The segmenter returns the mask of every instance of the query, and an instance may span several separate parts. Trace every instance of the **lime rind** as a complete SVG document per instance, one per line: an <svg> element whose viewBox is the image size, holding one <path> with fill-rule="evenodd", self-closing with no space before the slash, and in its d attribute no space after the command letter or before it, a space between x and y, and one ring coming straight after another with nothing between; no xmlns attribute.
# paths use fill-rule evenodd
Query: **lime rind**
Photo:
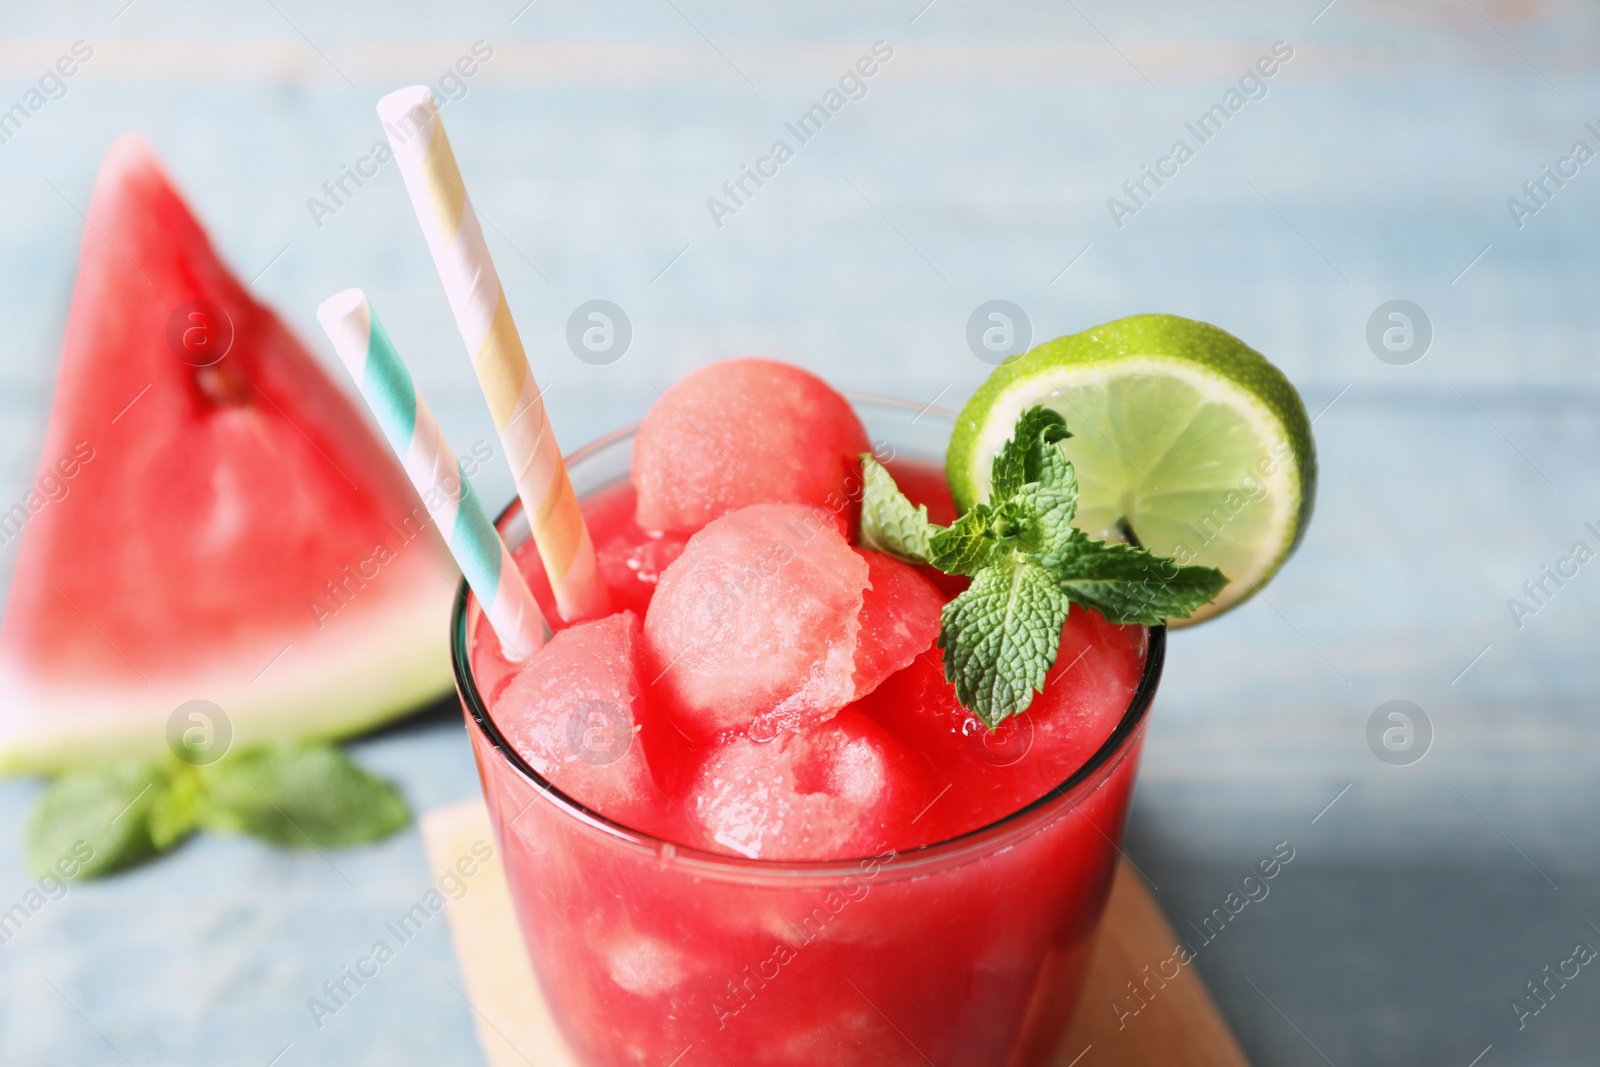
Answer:
<svg viewBox="0 0 1600 1067"><path fill-rule="evenodd" d="M1187 562L1219 567L1232 581L1217 599L1177 625L1211 617L1243 601L1275 573L1302 539L1314 502L1316 459L1305 408L1289 380L1264 357L1217 327L1169 315L1140 315L1046 343L1001 366L962 410L946 461L955 502L963 510L987 496L990 459L1009 434L1018 413L1039 403L1061 412L1075 436L1064 445L1077 470L1082 502L1074 524L1092 537L1118 538L1124 521L1151 550Z"/></svg>

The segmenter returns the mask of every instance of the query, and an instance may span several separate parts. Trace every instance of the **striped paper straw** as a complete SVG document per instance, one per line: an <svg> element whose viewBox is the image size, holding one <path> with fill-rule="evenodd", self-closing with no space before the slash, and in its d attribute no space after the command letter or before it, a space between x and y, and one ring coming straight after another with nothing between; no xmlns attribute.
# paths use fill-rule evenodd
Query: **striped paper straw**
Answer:
<svg viewBox="0 0 1600 1067"><path fill-rule="evenodd" d="M524 661L544 645L546 623L527 585L436 422L362 290L350 289L330 297L318 308L318 318L406 470L509 656Z"/></svg>
<svg viewBox="0 0 1600 1067"><path fill-rule="evenodd" d="M376 106L512 468L514 479L561 614L567 620L597 617L611 612L610 597L600 577L593 546L519 335L440 118L437 101L428 86L416 86L390 93Z"/></svg>

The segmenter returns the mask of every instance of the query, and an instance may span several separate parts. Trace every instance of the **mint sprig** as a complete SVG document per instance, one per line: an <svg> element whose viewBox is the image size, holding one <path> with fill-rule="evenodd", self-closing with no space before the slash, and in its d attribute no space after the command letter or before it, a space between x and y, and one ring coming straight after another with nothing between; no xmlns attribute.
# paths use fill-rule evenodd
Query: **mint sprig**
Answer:
<svg viewBox="0 0 1600 1067"><path fill-rule="evenodd" d="M969 587L944 607L938 644L944 651L945 674L961 703L992 729L1028 708L1058 656L1063 626L1072 603L1092 608L1115 624L1157 625L1171 618L1184 618L1219 594L1229 580L1215 568L1182 565L1137 546L1093 540L1071 525L1079 502L1075 471L1059 444L1071 436L1058 412L1037 406L1020 414L1013 435L992 460L990 502L976 504L947 528L928 521L926 507L914 507L875 458L863 454L862 543L867 547L973 579Z"/></svg>
<svg viewBox="0 0 1600 1067"><path fill-rule="evenodd" d="M277 745L250 750L201 769L206 783L207 810L201 823L210 830L248 834L285 848L349 847L382 839L408 825L411 815L404 799L393 786L356 766L339 748L326 744Z"/></svg>
<svg viewBox="0 0 1600 1067"><path fill-rule="evenodd" d="M926 561L932 556L931 533L937 528L929 521L926 506L914 506L900 491L889 472L869 456L864 456L863 480L864 498L876 501L878 506L870 509L863 507L861 518L861 536L863 541L902 558Z"/></svg>
<svg viewBox="0 0 1600 1067"><path fill-rule="evenodd" d="M1180 565L1134 545L1097 542L1074 530L1074 541L1082 548L1067 555L1057 571L1064 591L1075 602L1094 609L1113 622L1156 626L1170 618L1185 618L1197 608L1215 598L1228 581L1216 568Z"/></svg>
<svg viewBox="0 0 1600 1067"><path fill-rule="evenodd" d="M194 766L177 759L117 761L69 771L53 780L36 801L24 832L28 865L37 875L56 868L65 856L77 859L78 877L99 878L176 847L197 829L248 834L283 847L318 848L363 844L386 837L410 823L406 801L391 784L360 769L338 747L324 743L290 743L235 750L211 765Z"/></svg>
<svg viewBox="0 0 1600 1067"><path fill-rule="evenodd" d="M955 686L959 700L993 729L1006 717L1026 709L1054 663L1070 604L1051 571L1020 553L1002 553L975 574L971 585L944 608L938 645L945 651L945 674Z"/></svg>

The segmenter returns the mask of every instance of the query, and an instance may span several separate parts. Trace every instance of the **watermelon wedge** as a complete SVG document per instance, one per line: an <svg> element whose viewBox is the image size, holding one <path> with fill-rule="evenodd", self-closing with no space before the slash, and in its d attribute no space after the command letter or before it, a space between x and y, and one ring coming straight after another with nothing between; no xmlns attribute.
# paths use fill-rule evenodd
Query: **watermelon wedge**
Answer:
<svg viewBox="0 0 1600 1067"><path fill-rule="evenodd" d="M126 135L107 153L93 191L39 478L20 506L0 514L0 537L22 539L0 636L0 771L49 770L105 756L160 753L176 708L199 699L223 709L234 744L348 735L406 712L450 688L446 627L456 571L403 471L349 400L272 312L256 302L223 264L144 139Z"/></svg>

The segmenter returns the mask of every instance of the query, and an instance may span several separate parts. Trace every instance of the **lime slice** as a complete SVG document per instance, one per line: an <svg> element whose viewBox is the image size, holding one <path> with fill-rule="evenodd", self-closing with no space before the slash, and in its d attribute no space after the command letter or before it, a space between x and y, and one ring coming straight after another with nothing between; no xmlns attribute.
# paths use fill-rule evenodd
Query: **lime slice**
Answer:
<svg viewBox="0 0 1600 1067"><path fill-rule="evenodd" d="M988 498L990 464L1023 410L1041 404L1060 412L1074 436L1063 444L1076 469L1081 499L1074 524L1091 537L1122 541L1130 531L1143 546L1180 562L1218 567L1231 581L1217 599L1177 626L1211 617L1243 601L1275 573L1299 542L1312 511L1316 477L1315 454L1305 407L1293 386L1273 364L1233 336L1213 326L1175 316L1151 314L1125 318L1036 347L998 368L963 409L946 456L950 487L961 510Z"/></svg>

